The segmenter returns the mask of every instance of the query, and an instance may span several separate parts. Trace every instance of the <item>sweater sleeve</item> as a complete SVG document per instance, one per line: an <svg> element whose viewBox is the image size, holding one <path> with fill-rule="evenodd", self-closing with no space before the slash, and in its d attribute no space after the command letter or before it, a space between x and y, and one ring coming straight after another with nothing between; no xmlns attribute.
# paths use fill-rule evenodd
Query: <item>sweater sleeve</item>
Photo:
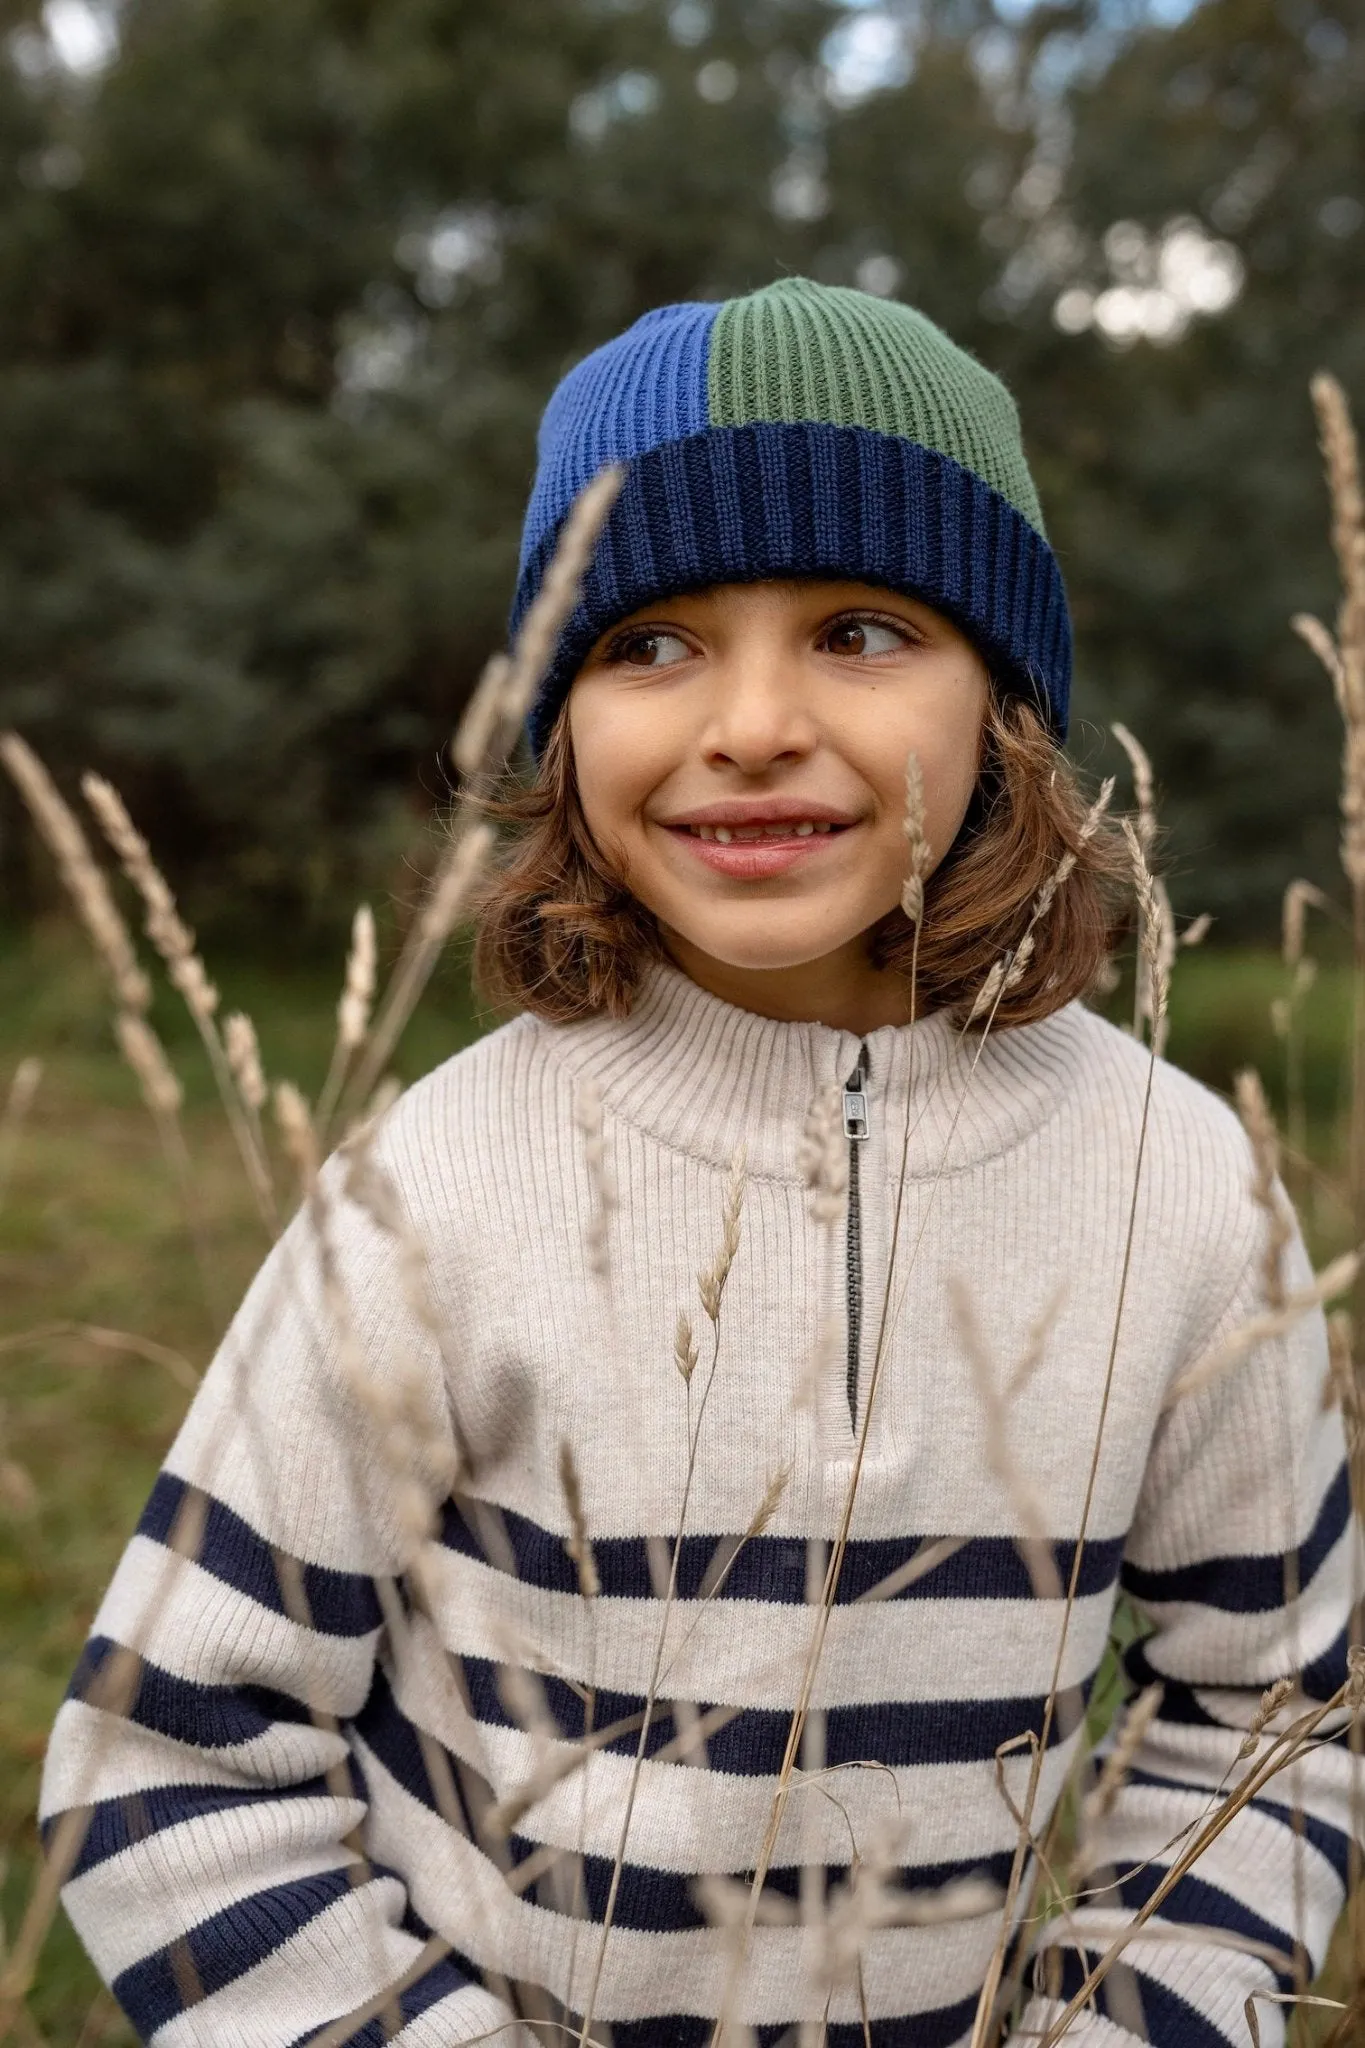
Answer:
<svg viewBox="0 0 1365 2048"><path fill-rule="evenodd" d="M1160 1683L1163 1695L1107 1818L1093 1834L1081 1908L1048 1925L1021 2034L1045 2032L1122 1925L1147 1902L1190 1839L1266 1752L1274 1734L1344 1684L1360 1555L1338 1411L1325 1399L1328 1365L1324 1318L1316 1310L1168 1409L1153 1444L1120 1580L1151 1632L1128 1654L1129 1675L1138 1688ZM1248 1995L1307 1988L1322 1959L1345 1894L1355 1772L1344 1709L1326 1718L1313 1748L1241 1809L1163 1902L1066 2036L1093 2048L1120 2048L1135 2033L1164 2048L1246 2048ZM1212 1342L1218 1345L1265 1306L1259 1255L1248 1268ZM1247 1760L1237 1755L1268 1688L1284 1679L1294 1688ZM1267 2048L1283 2039L1286 2008L1258 1997L1256 2017ZM1286 1261L1288 1287L1303 1287L1312 1275L1297 1240Z"/></svg>
<svg viewBox="0 0 1365 2048"><path fill-rule="evenodd" d="M395 1518L395 1457L431 1507L450 1487L453 1430L440 1357L415 1316L406 1313L394 1244L351 1205L332 1197L322 1235L317 1211L297 1218L260 1273L198 1393L104 1600L52 1736L43 1779L42 1818L49 1854L76 1851L63 1900L80 1937L141 2038L165 2048L290 2048L349 2015L336 2040L432 2048L490 2038L507 2048L524 2038L509 2011L411 1911L405 1871L378 1865L365 1853L366 1786L345 1727L364 1705L387 1643L379 1594L410 1552ZM324 1291L320 1246L330 1240L346 1298Z"/></svg>

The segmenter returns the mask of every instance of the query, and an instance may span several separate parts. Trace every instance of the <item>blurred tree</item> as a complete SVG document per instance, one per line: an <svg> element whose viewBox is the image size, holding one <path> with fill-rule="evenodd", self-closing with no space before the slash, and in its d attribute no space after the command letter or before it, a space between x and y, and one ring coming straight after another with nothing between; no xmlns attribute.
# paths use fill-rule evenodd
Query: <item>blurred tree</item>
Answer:
<svg viewBox="0 0 1365 2048"><path fill-rule="evenodd" d="M654 302L743 290L787 269L908 296L1004 372L1017 390L1082 630L1082 709L1129 716L1153 745L1203 904L1264 921L1288 872L1331 857L1331 708L1284 621L1295 604L1327 602L1329 576L1304 381L1321 354L1362 389L1360 349L1362 38L1308 0L1209 0L1176 28L1095 0L998 19L985 0L851 7L826 0L333 0L97 0L49 0L41 13L10 4L0 78L0 710L67 770L93 760L121 781L203 910L230 900L333 920L406 838L399 812L440 792L442 747L484 654L499 641L540 402L568 362Z"/></svg>
<svg viewBox="0 0 1365 2048"><path fill-rule="evenodd" d="M1135 37L1101 76L1071 93L1076 132L1065 192L1080 241L1078 271L1121 331L1158 305L1160 285L1217 291L1217 270L1199 272L1189 229L1226 239L1242 290L1221 317L1197 318L1167 346L1142 341L1097 353L1088 334L1062 348L1054 373L1067 401L1047 416L1063 488L1056 494L1058 535L1071 566L1088 666L1110 704L1146 735L1167 782L1189 909L1208 907L1234 923L1269 922L1284 882L1296 872L1327 880L1335 873L1337 720L1327 679L1286 626L1297 609L1331 614L1335 585L1307 383L1320 366L1336 371L1365 421L1365 24L1360 8L1307 0L1209 0L1177 27Z"/></svg>

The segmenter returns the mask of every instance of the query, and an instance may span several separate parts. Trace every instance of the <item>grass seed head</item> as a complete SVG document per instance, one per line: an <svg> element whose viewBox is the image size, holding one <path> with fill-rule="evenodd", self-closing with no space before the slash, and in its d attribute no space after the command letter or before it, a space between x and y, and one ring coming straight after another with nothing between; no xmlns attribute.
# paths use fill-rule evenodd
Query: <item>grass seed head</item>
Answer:
<svg viewBox="0 0 1365 2048"><path fill-rule="evenodd" d="M129 931L117 908L104 873L94 861L82 829L40 759L17 733L0 733L0 757L19 790L39 832L54 859L62 881L111 982L116 1000L127 1011L144 1012L151 1000L150 985L137 960Z"/></svg>
<svg viewBox="0 0 1365 2048"><path fill-rule="evenodd" d="M258 1038L252 1020L245 1013L237 1012L226 1017L224 1027L225 1049L229 1067L246 1107L257 1115L267 1102L268 1090L261 1061Z"/></svg>
<svg viewBox="0 0 1365 2048"><path fill-rule="evenodd" d="M319 1165L319 1148L309 1104L293 1082L283 1081L276 1085L274 1096L274 1112L287 1154L295 1167L304 1188L311 1189L316 1181Z"/></svg>
<svg viewBox="0 0 1365 2048"><path fill-rule="evenodd" d="M133 1012L120 1012L115 1018L115 1030L121 1052L138 1080L147 1107L158 1117L177 1115L183 1100L183 1091L159 1038L143 1016Z"/></svg>
<svg viewBox="0 0 1365 2048"><path fill-rule="evenodd" d="M810 1189L810 1211L815 1222L828 1226L836 1224L843 1215L848 1178L848 1148L843 1131L840 1090L837 1084L831 1084L818 1092L808 1112L798 1158L800 1169Z"/></svg>
<svg viewBox="0 0 1365 2048"><path fill-rule="evenodd" d="M219 997L196 951L193 933L180 917L173 894L155 862L147 841L137 830L117 790L103 778L87 773L82 779L82 792L125 872L143 899L147 935L166 964L169 978L198 1022L207 1024L217 1010Z"/></svg>
<svg viewBox="0 0 1365 2048"><path fill-rule="evenodd" d="M740 1223L745 1187L747 1147L742 1143L733 1155L727 1179L723 1208L721 1246L712 1267L698 1275L699 1293L704 1311L713 1325L718 1323L724 1290L740 1243Z"/></svg>
<svg viewBox="0 0 1365 2048"><path fill-rule="evenodd" d="M1265 1299L1271 1310L1282 1310L1287 1300L1282 1259L1294 1236L1293 1217L1279 1183L1280 1157L1279 1135L1258 1074L1248 1067L1237 1074L1234 1085L1235 1105L1252 1150L1251 1196L1266 1218L1266 1237L1262 1265Z"/></svg>
<svg viewBox="0 0 1365 2048"><path fill-rule="evenodd" d="M746 1530L746 1538L755 1538L763 1534L771 1522L791 1480L793 1467L788 1462L774 1472L769 1480L762 1499Z"/></svg>
<svg viewBox="0 0 1365 2048"><path fill-rule="evenodd" d="M1293 1695L1296 1689L1296 1680L1286 1676L1277 1680L1263 1692L1253 1715L1246 1734L1238 1749L1238 1761L1244 1761L1254 1754L1267 1725Z"/></svg>
<svg viewBox="0 0 1365 2048"><path fill-rule="evenodd" d="M1120 821L1130 857L1139 911L1139 980L1138 1001L1139 1019L1148 1025L1152 1050L1159 1055L1164 1050L1167 1028L1171 967L1176 950L1174 921L1167 892L1150 869L1141 834L1127 817Z"/></svg>
<svg viewBox="0 0 1365 2048"><path fill-rule="evenodd" d="M362 1043L367 1032L376 984L377 948L374 917L369 905L360 905L355 912L344 986L337 1010L338 1042L343 1051L350 1052Z"/></svg>
<svg viewBox="0 0 1365 2048"><path fill-rule="evenodd" d="M1110 729L1128 756L1132 772L1137 813L1137 835L1144 855L1150 859L1157 832L1154 773L1149 755L1128 727L1120 722L1112 722Z"/></svg>
<svg viewBox="0 0 1365 2048"><path fill-rule="evenodd" d="M698 1352L690 1321L685 1312L680 1310L675 1331L674 1356L680 1374L685 1384L689 1384L698 1363Z"/></svg>
<svg viewBox="0 0 1365 2048"><path fill-rule="evenodd" d="M918 753L912 750L906 759L906 796L903 830L908 846L907 875L902 889L901 908L911 922L918 925L924 916L925 882L933 868L933 853L925 834L925 795L922 769Z"/></svg>
<svg viewBox="0 0 1365 2048"><path fill-rule="evenodd" d="M570 1522L570 1535L566 1540L566 1550L577 1568L580 1591L585 1598L595 1597L601 1590L583 1505L581 1485L571 1444L566 1438L560 1442L558 1466L560 1482Z"/></svg>

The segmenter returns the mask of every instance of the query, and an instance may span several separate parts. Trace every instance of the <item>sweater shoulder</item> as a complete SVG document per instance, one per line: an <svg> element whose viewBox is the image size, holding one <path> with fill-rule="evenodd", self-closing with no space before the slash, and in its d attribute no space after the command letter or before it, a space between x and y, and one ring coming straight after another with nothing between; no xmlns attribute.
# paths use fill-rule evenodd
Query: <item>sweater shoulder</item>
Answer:
<svg viewBox="0 0 1365 2048"><path fill-rule="evenodd" d="M464 1206L495 1173L503 1186L523 1181L544 1167L546 1155L554 1149L557 1132L572 1120L572 1084L550 1049L551 1031L537 1018L524 1013L485 1034L436 1067L405 1091L385 1119L378 1150L413 1215L446 1216Z"/></svg>
<svg viewBox="0 0 1365 2048"><path fill-rule="evenodd" d="M1235 1109L1221 1095L1167 1059L1153 1059L1144 1043L1081 1004L1071 1004L1062 1015L1072 1035L1072 1057L1084 1062L1089 1084L1104 1095L1111 1090L1132 1102L1135 1092L1144 1097L1149 1070L1153 1088L1145 1147L1151 1160L1161 1159L1172 1149L1189 1164L1192 1146L1209 1169L1226 1171L1239 1188L1246 1186L1251 1152Z"/></svg>
<svg viewBox="0 0 1365 2048"><path fill-rule="evenodd" d="M1113 1085L1131 1099L1135 1087L1145 1092L1150 1069L1152 1087L1148 1142L1163 1145L1173 1138L1186 1143L1194 1136L1210 1145L1212 1154L1243 1180L1249 1164L1249 1144L1235 1111L1223 1097L1189 1073L1161 1056L1153 1062L1146 1044L1081 1004L1072 1004L1064 1015L1075 1034L1077 1051L1100 1086Z"/></svg>
<svg viewBox="0 0 1365 2048"><path fill-rule="evenodd" d="M1254 1165L1250 1143L1233 1107L1213 1089L1162 1057L1153 1062L1147 1048L1127 1033L1077 1004L1072 1010L1075 1049L1084 1063L1091 1112L1086 1121L1101 1130L1123 1128L1128 1136L1122 1150L1131 1156L1123 1181L1134 1168L1137 1143L1141 1145L1142 1210L1159 1228L1175 1270L1182 1268L1203 1287L1226 1294L1234 1290L1264 1241L1265 1215L1253 1196ZM1143 1131L1142 1112L1150 1075L1151 1092Z"/></svg>

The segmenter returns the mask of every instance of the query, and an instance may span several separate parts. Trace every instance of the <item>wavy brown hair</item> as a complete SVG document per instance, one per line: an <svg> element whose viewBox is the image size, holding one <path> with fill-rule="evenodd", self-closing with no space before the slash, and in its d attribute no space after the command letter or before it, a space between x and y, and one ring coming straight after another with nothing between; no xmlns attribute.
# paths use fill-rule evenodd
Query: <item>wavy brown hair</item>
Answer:
<svg viewBox="0 0 1365 2048"><path fill-rule="evenodd" d="M915 970L917 1011L945 1010L966 1019L993 965L1020 944L1040 890L1068 854L1075 863L1036 925L1022 971L990 1012L994 1029L1042 1019L1095 985L1107 959L1127 864L1119 833L1107 820L1087 833L1088 806L1071 765L1059 751L1036 710L1020 697L993 698L983 729L981 770L968 814L953 846L928 881ZM656 920L633 896L592 839L580 802L565 710L530 785L485 805L490 814L512 828L510 847L481 899L474 953L475 983L483 1000L560 1022L628 1013L647 963L668 957ZM869 943L877 966L910 979L914 928L898 908L877 925Z"/></svg>

